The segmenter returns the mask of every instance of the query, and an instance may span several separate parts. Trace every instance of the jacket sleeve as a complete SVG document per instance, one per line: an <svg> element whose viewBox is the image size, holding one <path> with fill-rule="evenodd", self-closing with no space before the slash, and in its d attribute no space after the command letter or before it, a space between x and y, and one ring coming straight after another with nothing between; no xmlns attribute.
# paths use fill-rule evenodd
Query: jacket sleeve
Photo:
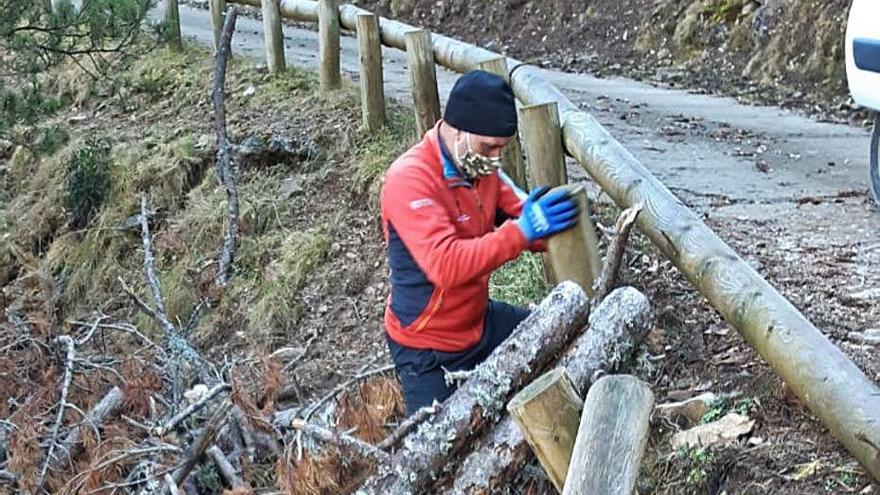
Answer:
<svg viewBox="0 0 880 495"><path fill-rule="evenodd" d="M499 184L499 191L497 208L504 212L506 216L516 219L521 215L523 206L528 195L517 186L502 169L497 172L500 179ZM528 244L527 249L533 252L543 252L547 250L547 245L545 240L539 240Z"/></svg>
<svg viewBox="0 0 880 495"><path fill-rule="evenodd" d="M439 288L452 288L489 273L520 254L527 247L526 239L517 225L510 220L494 231L477 238L461 238L457 233L453 219L437 199L436 185L417 168L411 166L388 176L382 191L381 206L384 221L392 225L418 265L434 285Z"/></svg>

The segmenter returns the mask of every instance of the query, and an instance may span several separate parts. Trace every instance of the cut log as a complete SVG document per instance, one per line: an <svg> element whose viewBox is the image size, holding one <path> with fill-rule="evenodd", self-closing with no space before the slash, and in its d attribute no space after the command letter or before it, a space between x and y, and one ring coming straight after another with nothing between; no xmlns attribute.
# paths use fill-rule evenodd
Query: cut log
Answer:
<svg viewBox="0 0 880 495"><path fill-rule="evenodd" d="M572 282L565 282L556 287L542 302L486 360L476 368L471 376L443 405L438 414L405 439L402 448L393 456L391 465L381 466L377 474L368 480L357 493L366 494L390 494L401 495L425 492L427 485L439 475L450 460L458 454L469 438L478 433L486 422L503 413L503 408L510 395L537 373L585 326L589 311L588 300L582 289Z"/></svg>
<svg viewBox="0 0 880 495"><path fill-rule="evenodd" d="M590 205L585 189L581 186L569 185L563 187L571 192L574 200L578 203L580 210L577 226L566 231L553 236L548 239L548 253L553 274L556 281L570 280L579 284L588 294L591 298L595 298L594 287L602 269L599 253L598 236L591 216Z"/></svg>
<svg viewBox="0 0 880 495"><path fill-rule="evenodd" d="M595 376L603 372L618 370L626 365L650 329L654 318L650 302L642 293L632 287L623 287L614 291L591 311L589 330L565 353L558 366L565 370L577 392L584 394ZM525 438L510 417L504 417L469 455L465 457L454 476L454 485L445 492L449 494L480 494L497 492L507 479L519 472L529 457L530 450Z"/></svg>
<svg viewBox="0 0 880 495"><path fill-rule="evenodd" d="M585 401L579 429L562 495L631 495L635 487L643 454L647 443L650 417L654 402L653 395L648 385L633 376L626 375L604 376L591 388Z"/></svg>
<svg viewBox="0 0 880 495"><path fill-rule="evenodd" d="M580 419L583 400L575 390L563 368L556 368L543 375L515 396L506 408L546 472L550 480L558 491L562 491L576 438Z"/></svg>

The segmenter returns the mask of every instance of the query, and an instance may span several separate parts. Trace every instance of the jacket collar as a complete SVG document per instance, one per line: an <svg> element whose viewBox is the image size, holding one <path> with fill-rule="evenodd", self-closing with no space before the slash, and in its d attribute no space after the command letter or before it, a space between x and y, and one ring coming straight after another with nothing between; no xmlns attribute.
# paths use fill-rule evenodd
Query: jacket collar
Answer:
<svg viewBox="0 0 880 495"><path fill-rule="evenodd" d="M426 139L432 152L436 153L435 158L442 163L442 173L448 187L473 187L472 183L463 177L455 165L451 154L440 138L439 129L443 122L441 119L426 135Z"/></svg>

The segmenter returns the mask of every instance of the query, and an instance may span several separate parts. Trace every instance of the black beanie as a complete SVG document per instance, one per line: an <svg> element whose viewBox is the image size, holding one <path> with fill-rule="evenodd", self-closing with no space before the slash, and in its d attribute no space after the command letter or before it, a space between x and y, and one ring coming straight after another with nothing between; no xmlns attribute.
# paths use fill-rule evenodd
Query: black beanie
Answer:
<svg viewBox="0 0 880 495"><path fill-rule="evenodd" d="M473 70L460 77L456 82L449 95L443 119L453 127L477 135L496 137L509 137L516 134L517 126L517 115L513 91L507 82L499 76L485 71Z"/></svg>

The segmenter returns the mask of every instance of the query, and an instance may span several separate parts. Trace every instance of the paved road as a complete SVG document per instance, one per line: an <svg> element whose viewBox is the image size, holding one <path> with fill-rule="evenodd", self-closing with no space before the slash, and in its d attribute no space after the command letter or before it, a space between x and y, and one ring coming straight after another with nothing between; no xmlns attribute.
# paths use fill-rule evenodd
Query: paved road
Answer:
<svg viewBox="0 0 880 495"><path fill-rule="evenodd" d="M776 219L789 225L794 244L848 244L865 247L871 261L879 261L880 212L875 211L866 194L869 131L849 126L817 122L779 108L742 105L732 99L659 88L623 78L600 79L584 74L573 74L547 70L545 76L583 108L591 112L660 179L688 204L706 215L734 219ZM288 25L284 27L286 56L289 64L315 69L318 50L316 32ZM404 101L410 99L404 52L387 48L383 50L387 96ZM233 43L234 52L257 58L263 58L262 22L240 17ZM193 41L208 44L213 40L207 11L181 5L182 32ZM345 35L341 41L343 72L352 79L357 79L357 46L355 38ZM445 98L457 75L438 67L441 98ZM837 198L848 191L857 191L854 197ZM584 175L575 167L570 168L572 175Z"/></svg>

